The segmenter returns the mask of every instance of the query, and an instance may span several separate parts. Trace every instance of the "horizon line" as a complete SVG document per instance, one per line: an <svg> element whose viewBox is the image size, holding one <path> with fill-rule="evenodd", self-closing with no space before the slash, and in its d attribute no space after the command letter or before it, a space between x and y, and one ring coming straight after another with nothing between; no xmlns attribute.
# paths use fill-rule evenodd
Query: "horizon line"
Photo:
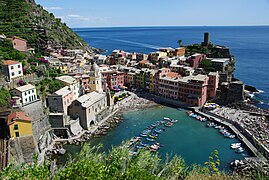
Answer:
<svg viewBox="0 0 269 180"><path fill-rule="evenodd" d="M149 25L147 25L143 26L145 25L129 26L99 26L89 27L85 26L81 27L70 27L71 29L88 28L128 28L145 27L264 27L269 26L269 24L267 25L151 25L153 26Z"/></svg>

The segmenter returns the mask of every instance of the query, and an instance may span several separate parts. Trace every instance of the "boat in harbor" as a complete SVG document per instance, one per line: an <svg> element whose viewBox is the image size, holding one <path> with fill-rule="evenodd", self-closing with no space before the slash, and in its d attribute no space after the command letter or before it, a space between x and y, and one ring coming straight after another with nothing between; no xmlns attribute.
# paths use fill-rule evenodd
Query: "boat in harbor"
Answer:
<svg viewBox="0 0 269 180"><path fill-rule="evenodd" d="M137 149L141 149L145 148L145 146L141 146L140 145L136 146Z"/></svg>
<svg viewBox="0 0 269 180"><path fill-rule="evenodd" d="M163 129L157 128L153 131L159 134L163 132L165 130Z"/></svg>
<svg viewBox="0 0 269 180"><path fill-rule="evenodd" d="M140 145L146 147L150 146L148 145L150 144L148 144L141 142L140 141Z"/></svg>
<svg viewBox="0 0 269 180"><path fill-rule="evenodd" d="M152 131L151 135L154 136L158 137L158 134L153 132Z"/></svg>
<svg viewBox="0 0 269 180"><path fill-rule="evenodd" d="M149 138L156 139L157 137L158 136L149 135Z"/></svg>
<svg viewBox="0 0 269 180"><path fill-rule="evenodd" d="M212 123L209 123L205 126L210 127L216 126L215 125L215 123L211 122Z"/></svg>
<svg viewBox="0 0 269 180"><path fill-rule="evenodd" d="M173 126L173 123L172 122L168 122L164 125L167 127L169 127Z"/></svg>
<svg viewBox="0 0 269 180"><path fill-rule="evenodd" d="M240 147L241 147L241 143L232 143L231 146L232 149L236 149Z"/></svg>
<svg viewBox="0 0 269 180"><path fill-rule="evenodd" d="M170 122L175 123L179 121L175 119L174 120L173 118Z"/></svg>
<svg viewBox="0 0 269 180"><path fill-rule="evenodd" d="M156 140L151 138L146 138L147 141L154 142Z"/></svg>
<svg viewBox="0 0 269 180"><path fill-rule="evenodd" d="M240 153L244 152L244 148L240 147L235 150L236 153Z"/></svg>
<svg viewBox="0 0 269 180"><path fill-rule="evenodd" d="M145 137L149 136L147 135L149 134L145 134L141 133L140 136Z"/></svg>

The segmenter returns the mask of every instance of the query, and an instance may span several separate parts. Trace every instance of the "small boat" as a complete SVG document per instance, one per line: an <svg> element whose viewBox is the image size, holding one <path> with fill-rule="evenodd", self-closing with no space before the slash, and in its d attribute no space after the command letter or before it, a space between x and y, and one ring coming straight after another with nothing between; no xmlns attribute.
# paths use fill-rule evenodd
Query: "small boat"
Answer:
<svg viewBox="0 0 269 180"><path fill-rule="evenodd" d="M140 142L140 145L146 147L150 146L148 145L150 144L146 144L142 142Z"/></svg>
<svg viewBox="0 0 269 180"><path fill-rule="evenodd" d="M164 117L163 120L168 121L170 121L170 118Z"/></svg>
<svg viewBox="0 0 269 180"><path fill-rule="evenodd" d="M232 139L235 138L235 135L232 134L228 137Z"/></svg>
<svg viewBox="0 0 269 180"><path fill-rule="evenodd" d="M142 134L141 132L140 136L145 137L149 136L147 135L149 134Z"/></svg>
<svg viewBox="0 0 269 180"><path fill-rule="evenodd" d="M141 146L140 145L136 146L137 149L141 149L145 148L145 146Z"/></svg>
<svg viewBox="0 0 269 180"><path fill-rule="evenodd" d="M209 123L205 126L210 127L212 127L216 125L213 123Z"/></svg>
<svg viewBox="0 0 269 180"><path fill-rule="evenodd" d="M154 131L159 134L162 132L163 132L163 130L158 128L159 129L155 129Z"/></svg>
<svg viewBox="0 0 269 180"><path fill-rule="evenodd" d="M149 135L149 138L156 139L157 137L158 136Z"/></svg>
<svg viewBox="0 0 269 180"><path fill-rule="evenodd" d="M157 150L161 147L156 144L150 146L151 149L156 149Z"/></svg>
<svg viewBox="0 0 269 180"><path fill-rule="evenodd" d="M182 111L183 109L182 108L178 108L177 110Z"/></svg>
<svg viewBox="0 0 269 180"><path fill-rule="evenodd" d="M244 148L240 147L235 150L236 153L240 153L244 152Z"/></svg>
<svg viewBox="0 0 269 180"><path fill-rule="evenodd" d="M156 140L151 138L146 138L147 141L154 142Z"/></svg>
<svg viewBox="0 0 269 180"><path fill-rule="evenodd" d="M168 122L164 125L167 127L170 127L174 124L172 122Z"/></svg>
<svg viewBox="0 0 269 180"><path fill-rule="evenodd" d="M175 119L174 120L173 118L170 122L175 123L179 121Z"/></svg>
<svg viewBox="0 0 269 180"><path fill-rule="evenodd" d="M151 135L154 136L158 137L158 134L153 132L152 131Z"/></svg>
<svg viewBox="0 0 269 180"><path fill-rule="evenodd" d="M240 147L241 147L241 143L232 143L231 146L232 149L236 149Z"/></svg>

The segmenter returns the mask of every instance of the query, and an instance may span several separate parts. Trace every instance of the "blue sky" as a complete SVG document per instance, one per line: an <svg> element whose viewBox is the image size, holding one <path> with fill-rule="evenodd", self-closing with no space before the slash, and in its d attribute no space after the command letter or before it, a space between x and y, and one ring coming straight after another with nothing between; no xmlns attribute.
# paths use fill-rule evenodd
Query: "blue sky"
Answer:
<svg viewBox="0 0 269 180"><path fill-rule="evenodd" d="M55 17L59 17L71 27L109 27L132 26L213 26L225 26L260 25L269 25L269 0L36 0L37 3L42 5L47 11L54 13Z"/></svg>

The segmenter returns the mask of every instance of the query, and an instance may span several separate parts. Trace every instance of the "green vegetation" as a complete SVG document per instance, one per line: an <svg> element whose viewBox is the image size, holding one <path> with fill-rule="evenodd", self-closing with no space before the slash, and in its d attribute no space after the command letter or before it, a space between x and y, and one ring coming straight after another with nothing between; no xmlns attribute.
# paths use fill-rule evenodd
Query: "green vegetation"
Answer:
<svg viewBox="0 0 269 180"><path fill-rule="evenodd" d="M112 149L110 153L106 153L100 152L100 146L96 147L84 146L82 152L74 159L69 161L65 167L52 173L49 163L45 163L41 166L36 165L36 161L33 165L23 165L19 167L10 166L2 172L0 174L1 179L26 179L79 179L116 179L146 179L151 180L156 179L201 179L200 177L204 177L203 179L230 179L230 176L222 172L215 173L208 168L195 165L191 167L187 166L183 159L179 157L175 157L171 159L168 158L163 164L158 156L158 155L145 150L139 152L137 155L131 156L127 148L118 147ZM54 173L54 178L50 175Z"/></svg>
<svg viewBox="0 0 269 180"><path fill-rule="evenodd" d="M17 60L21 61L26 58L26 55L24 53L20 52L13 48L13 46L11 42L11 41L5 39L5 40L0 41L0 60Z"/></svg>
<svg viewBox="0 0 269 180"><path fill-rule="evenodd" d="M202 68L207 72L211 72L215 71L215 69L212 64L211 60L207 59L204 59L199 65L200 68Z"/></svg>
<svg viewBox="0 0 269 180"><path fill-rule="evenodd" d="M0 33L4 33L7 37L11 37L15 35L23 38L28 41L28 46L35 48L37 54L44 54L44 50L48 44L52 46L62 46L68 48L80 48L85 49L86 46L88 46L82 39L69 28L64 24L63 24L59 18L55 18L53 14L48 12L44 10L42 6L38 5L32 0L0 0Z"/></svg>
<svg viewBox="0 0 269 180"><path fill-rule="evenodd" d="M10 107L11 103L11 97L9 91L3 88L1 88L0 91L0 108L1 110L5 110Z"/></svg>

